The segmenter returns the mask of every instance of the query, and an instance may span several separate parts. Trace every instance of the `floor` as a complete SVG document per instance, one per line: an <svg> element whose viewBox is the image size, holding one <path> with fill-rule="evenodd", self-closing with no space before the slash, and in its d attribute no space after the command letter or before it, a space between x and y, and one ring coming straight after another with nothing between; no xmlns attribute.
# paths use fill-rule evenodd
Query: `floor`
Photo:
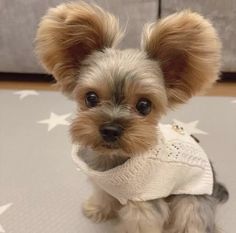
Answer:
<svg viewBox="0 0 236 233"><path fill-rule="evenodd" d="M28 82L4 81L0 81L0 89L29 89L42 90L46 90L57 91L53 84L52 83L42 82ZM210 89L209 89L205 95L210 96L236 96L236 82L218 82Z"/></svg>
<svg viewBox="0 0 236 233"><path fill-rule="evenodd" d="M71 141L69 135L69 125L76 112L74 108L74 103L55 91L39 91L37 96L32 95L21 101L21 96L13 94L14 90L6 90L0 89L0 96L0 189L0 232L13 233L106 233L114 232L114 225L108 223L100 224L93 224L82 215L81 205L91 194L91 186L86 176L77 169L71 158ZM174 119L181 121L187 129L192 131L200 141L202 146L212 160L219 180L224 183L229 190L230 194L229 202L219 208L217 222L221 229L220 233L235 233L236 199L236 158L235 154L236 148L235 140L236 136L236 97L217 97L198 97L174 111L169 112L162 122L169 123ZM44 85L33 84L27 85L17 83L13 85L8 83L4 87L13 88L35 89L40 87L45 89ZM221 93L229 93L229 88L225 87Z"/></svg>

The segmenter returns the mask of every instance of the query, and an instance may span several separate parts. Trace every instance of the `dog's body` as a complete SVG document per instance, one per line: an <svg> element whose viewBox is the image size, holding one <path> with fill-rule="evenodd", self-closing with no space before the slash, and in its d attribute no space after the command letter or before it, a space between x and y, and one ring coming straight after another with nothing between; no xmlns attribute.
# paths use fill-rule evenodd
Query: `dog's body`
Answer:
<svg viewBox="0 0 236 233"><path fill-rule="evenodd" d="M195 232L218 233L217 227L215 223L215 215L218 204L226 202L228 198L228 193L224 186L217 182L214 174L214 181L213 192L211 196L207 195L173 195L166 198L142 202L129 202L127 205L123 206L114 198L102 190L94 184L95 193L84 205L84 214L95 222L99 222L116 217L118 217L119 221L117 232L141 232L167 232L165 233ZM82 160L86 162L92 169L99 171L106 171L122 164L127 160L123 156L119 157L115 156L112 158L109 156L102 158L100 156L88 157L81 153Z"/></svg>
<svg viewBox="0 0 236 233"><path fill-rule="evenodd" d="M74 143L78 142L85 147L93 148L94 153L90 156L82 156L83 160L94 170L105 171L122 164L137 153L143 153L158 142L159 136L156 132L156 128L162 115L166 113L167 109L184 102L197 93L208 87L217 79L220 67L220 44L216 33L210 23L197 14L186 11L175 14L149 26L144 29L141 50L119 50L114 47L122 37L117 20L112 15L95 6L90 6L84 3L67 3L53 9L44 17L40 25L37 36L37 52L46 69L55 76L59 86L63 92L79 103L78 115L71 125L71 134ZM159 232L178 233L216 233L215 212L218 203L226 201L228 194L225 188L215 181L213 195L179 195L147 201L139 202L129 201L124 207L113 197L95 185L95 193L84 205L84 212L86 216L97 222L116 217L118 221L117 231L121 233L155 233Z"/></svg>

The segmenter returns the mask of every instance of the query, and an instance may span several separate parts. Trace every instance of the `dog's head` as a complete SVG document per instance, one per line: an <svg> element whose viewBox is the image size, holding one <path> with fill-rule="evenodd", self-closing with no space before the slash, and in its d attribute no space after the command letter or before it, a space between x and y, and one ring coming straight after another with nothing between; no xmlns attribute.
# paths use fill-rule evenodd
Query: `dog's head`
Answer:
<svg viewBox="0 0 236 233"><path fill-rule="evenodd" d="M143 152L157 142L156 126L160 118L168 109L185 102L192 96L208 87L217 79L220 66L220 44L216 32L210 23L201 16L196 13L185 11L172 15L157 22L144 27L141 50L119 50L114 48L122 37L118 22L115 17L96 6L91 6L84 3L68 3L49 10L48 14L43 18L39 26L36 41L36 51L42 63L49 73L53 74L62 92L68 95L78 103L78 115L72 123L71 130L73 141L92 148L99 153L112 154L116 153L130 155Z"/></svg>

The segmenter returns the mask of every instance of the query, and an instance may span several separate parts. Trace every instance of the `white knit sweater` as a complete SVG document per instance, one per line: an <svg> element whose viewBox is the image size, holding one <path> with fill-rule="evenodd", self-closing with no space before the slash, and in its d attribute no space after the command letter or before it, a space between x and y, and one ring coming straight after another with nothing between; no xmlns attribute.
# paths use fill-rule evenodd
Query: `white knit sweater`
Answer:
<svg viewBox="0 0 236 233"><path fill-rule="evenodd" d="M157 146L151 149L145 154L134 156L121 165L106 171L96 171L89 168L85 162L81 160L78 156L80 148L78 145L74 145L72 155L73 159L82 171L86 174L102 189L120 201L121 204L126 204L128 200L137 201L143 201L166 197L172 194L190 194L194 195L207 194L212 194L213 186L213 174L211 166L206 154L194 139L182 129L175 125L159 125L158 128L162 135Z"/></svg>

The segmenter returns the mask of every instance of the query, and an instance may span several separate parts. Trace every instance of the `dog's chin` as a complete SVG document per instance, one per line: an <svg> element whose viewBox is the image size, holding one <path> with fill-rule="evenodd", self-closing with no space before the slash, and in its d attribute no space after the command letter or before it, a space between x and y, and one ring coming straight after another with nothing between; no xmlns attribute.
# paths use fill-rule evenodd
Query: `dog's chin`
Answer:
<svg viewBox="0 0 236 233"><path fill-rule="evenodd" d="M88 141L80 140L78 142L80 146L86 147L92 149L96 154L104 156L110 156L129 157L133 157L142 154L146 153L154 144L149 144L151 143L146 144L134 143L134 140L131 147L130 143L129 143L121 141L113 143L109 143L102 140L97 140L91 141L93 140Z"/></svg>
<svg viewBox="0 0 236 233"><path fill-rule="evenodd" d="M143 145L143 147L137 146L135 146L131 147L121 142L113 143L109 143L102 141L99 142L87 144L84 146L91 148L96 154L112 156L114 155L117 156L128 157L132 157L144 153L150 149L150 144L149 146Z"/></svg>
<svg viewBox="0 0 236 233"><path fill-rule="evenodd" d="M114 155L125 156L126 152L125 154L121 147L118 147L120 146L113 144L115 145L111 144L104 143L98 146L94 147L93 146L93 150L99 154L110 155Z"/></svg>
<svg viewBox="0 0 236 233"><path fill-rule="evenodd" d="M129 157L128 153L123 150L121 146L117 143L110 143L102 142L96 145L91 145L92 150L98 154L110 156L116 155L115 156L120 156Z"/></svg>

